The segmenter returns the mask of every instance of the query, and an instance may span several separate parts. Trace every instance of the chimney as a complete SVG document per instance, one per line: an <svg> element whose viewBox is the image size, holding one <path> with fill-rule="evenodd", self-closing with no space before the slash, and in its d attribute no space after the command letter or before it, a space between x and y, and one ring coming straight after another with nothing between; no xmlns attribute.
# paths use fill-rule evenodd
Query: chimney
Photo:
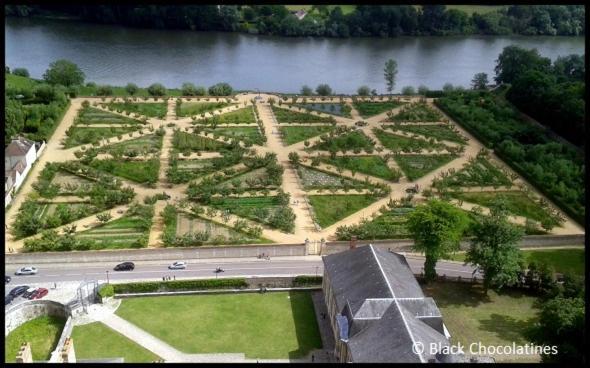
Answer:
<svg viewBox="0 0 590 368"><path fill-rule="evenodd" d="M354 249L356 248L357 238L356 236L352 236L350 242L349 249Z"/></svg>

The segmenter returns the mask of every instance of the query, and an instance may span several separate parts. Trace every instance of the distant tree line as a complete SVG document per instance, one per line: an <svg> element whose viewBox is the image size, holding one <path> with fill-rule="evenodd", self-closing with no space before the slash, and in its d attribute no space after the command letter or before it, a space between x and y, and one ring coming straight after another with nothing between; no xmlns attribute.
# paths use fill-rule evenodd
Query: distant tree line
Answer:
<svg viewBox="0 0 590 368"><path fill-rule="evenodd" d="M22 17L40 15L68 15L86 21L147 28L170 29L187 29L201 31L236 31L252 33L292 36L354 37L363 36L392 37L403 35L455 35L470 34L503 35L515 34L528 35L585 35L585 9L583 5L515 5L482 14L476 12L472 14L456 9L448 9L443 5L425 5L421 7L409 5L358 5L352 13L344 14L340 6L315 5L301 21L283 5L109 5L48 4L44 5L6 5L6 15Z"/></svg>

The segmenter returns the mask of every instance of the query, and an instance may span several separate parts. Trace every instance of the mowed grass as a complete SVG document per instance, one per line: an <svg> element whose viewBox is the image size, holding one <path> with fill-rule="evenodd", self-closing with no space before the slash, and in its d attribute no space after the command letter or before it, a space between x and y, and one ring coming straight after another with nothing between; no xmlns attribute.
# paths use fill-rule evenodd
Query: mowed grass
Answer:
<svg viewBox="0 0 590 368"><path fill-rule="evenodd" d="M441 155L395 155L394 159L409 180L412 181L420 178L456 158L456 156L448 154L443 154Z"/></svg>
<svg viewBox="0 0 590 368"><path fill-rule="evenodd" d="M167 112L167 102L150 102L148 103L109 103L108 106L112 107L116 110L121 110L139 114L151 117L164 118Z"/></svg>
<svg viewBox="0 0 590 368"><path fill-rule="evenodd" d="M5 88L7 89L11 88L18 89L31 89L41 82L34 79L16 75L12 74L5 74Z"/></svg>
<svg viewBox="0 0 590 368"><path fill-rule="evenodd" d="M376 200L374 197L366 195L310 195L308 198L313 208L318 224L323 228L327 227L352 214L368 206Z"/></svg>
<svg viewBox="0 0 590 368"><path fill-rule="evenodd" d="M331 126L323 126L283 126L278 128L282 136L283 142L287 145L291 145L328 132L332 131L334 128Z"/></svg>
<svg viewBox="0 0 590 368"><path fill-rule="evenodd" d="M469 348L469 344L480 342L485 346L512 345L513 341L517 346L526 344L530 342L526 336L527 331L538 319L537 315L538 310L535 306L536 297L516 290L506 290L499 293L489 291L487 297L483 292L482 286L477 284L446 282L435 282L422 286L424 293L428 296L433 297L441 312L445 324L451 335L451 341L454 345L459 342ZM517 361L539 361L539 356L523 356ZM508 357L499 355L494 357L498 360L508 361L518 359L513 356Z"/></svg>
<svg viewBox="0 0 590 368"><path fill-rule="evenodd" d="M159 158L153 159L141 161L137 160L118 160L114 159L98 160L93 160L90 164L91 167L135 182L145 184L157 182L160 164Z"/></svg>
<svg viewBox="0 0 590 368"><path fill-rule="evenodd" d="M327 164L332 165L346 169L351 170L368 175L378 177L387 180L395 181L399 180L401 173L397 170L390 168L382 157L378 156L338 156L333 159L329 157L323 157L321 160Z"/></svg>
<svg viewBox="0 0 590 368"><path fill-rule="evenodd" d="M309 292L273 292L262 294L235 294L151 297L124 299L116 314L150 333L183 352L188 353L244 353L247 358L272 359L285 359L305 356L312 349L321 348L321 341L315 317L313 303Z"/></svg>
<svg viewBox="0 0 590 368"><path fill-rule="evenodd" d="M125 363L149 363L153 361L160 360L161 358L114 330L100 322L95 322L90 324L75 326L71 335L75 345L76 358L81 359L86 359L109 358L123 357Z"/></svg>
<svg viewBox="0 0 590 368"><path fill-rule="evenodd" d="M568 249L558 249L536 250L523 250L522 253L527 262L534 261L538 263L544 263L551 267L555 272L565 274L571 274L579 276L584 276L585 272L585 250L581 248L572 248ZM466 255L465 251L460 253L457 253L448 258L451 260L464 262Z"/></svg>
<svg viewBox="0 0 590 368"><path fill-rule="evenodd" d="M49 359L53 350L56 346L66 321L62 318L51 316L42 316L26 322L11 332L5 339L5 363L11 363L15 362L18 351L22 342L29 342L31 345L32 356L34 361L40 361Z"/></svg>
<svg viewBox="0 0 590 368"><path fill-rule="evenodd" d="M354 107L363 118L367 118L393 109L398 107L404 104L403 102L394 101L378 102L361 101L353 102Z"/></svg>
<svg viewBox="0 0 590 368"><path fill-rule="evenodd" d="M181 117L197 115L204 113L209 112L229 106L236 105L231 103L223 102L182 102L177 110L177 116L181 116Z"/></svg>

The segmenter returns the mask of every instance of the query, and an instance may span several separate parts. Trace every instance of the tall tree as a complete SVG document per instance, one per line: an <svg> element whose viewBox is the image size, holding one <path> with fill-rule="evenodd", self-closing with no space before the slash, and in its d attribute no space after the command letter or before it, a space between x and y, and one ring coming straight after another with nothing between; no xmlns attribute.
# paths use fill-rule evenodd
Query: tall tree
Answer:
<svg viewBox="0 0 590 368"><path fill-rule="evenodd" d="M59 84L63 85L67 87L75 85L80 85L84 83L85 74L81 71L77 65L67 60L61 59L50 64L49 69L44 73L43 77L48 83L53 84Z"/></svg>
<svg viewBox="0 0 590 368"><path fill-rule="evenodd" d="M391 94L394 89L395 85L395 80L397 73L397 63L394 59L389 59L385 64L384 72L384 76L387 86L387 91Z"/></svg>
<svg viewBox="0 0 590 368"><path fill-rule="evenodd" d="M485 73L478 73L474 75L474 76L471 83L472 85L472 89L476 90L480 90L485 89L488 83L488 75Z"/></svg>
<svg viewBox="0 0 590 368"><path fill-rule="evenodd" d="M437 275L435 268L438 259L449 256L451 252L458 250L460 240L468 224L468 219L466 214L458 208L447 202L439 200L433 199L426 204L418 206L408 217L408 228L414 240L413 250L425 253L424 273L426 282L435 280Z"/></svg>
<svg viewBox="0 0 590 368"><path fill-rule="evenodd" d="M490 288L500 289L504 286L512 286L518 282L518 276L521 269L522 255L517 245L523 234L519 228L507 221L506 204L502 201L497 201L490 208L490 216L481 216L473 228L474 237L466 256L466 261L472 264L479 270L483 271L484 277L484 288L486 292Z"/></svg>
<svg viewBox="0 0 590 368"><path fill-rule="evenodd" d="M495 80L499 83L511 83L526 71L537 70L546 73L550 70L551 64L551 60L548 58L542 57L536 49L527 50L516 46L512 45L504 48L496 61L495 71L496 75Z"/></svg>

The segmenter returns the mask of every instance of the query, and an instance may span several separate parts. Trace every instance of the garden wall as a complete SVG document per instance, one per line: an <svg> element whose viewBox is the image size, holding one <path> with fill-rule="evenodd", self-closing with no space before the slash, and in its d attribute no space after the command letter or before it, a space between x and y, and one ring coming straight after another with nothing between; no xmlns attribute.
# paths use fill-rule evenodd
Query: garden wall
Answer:
<svg viewBox="0 0 590 368"><path fill-rule="evenodd" d="M56 316L61 317L67 320L70 316L71 312L67 306L57 302L49 300L34 300L19 304L5 311L5 337L12 331L24 323L41 316Z"/></svg>

